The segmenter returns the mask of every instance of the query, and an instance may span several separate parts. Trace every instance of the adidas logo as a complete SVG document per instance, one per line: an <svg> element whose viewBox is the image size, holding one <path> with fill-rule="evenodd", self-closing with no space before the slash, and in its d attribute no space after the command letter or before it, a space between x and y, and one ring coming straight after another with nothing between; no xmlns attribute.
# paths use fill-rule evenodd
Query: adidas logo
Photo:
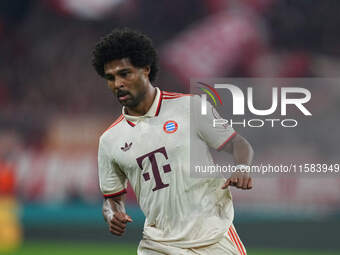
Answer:
<svg viewBox="0 0 340 255"><path fill-rule="evenodd" d="M125 146L120 148L122 149L121 150L125 152L131 148L132 144L132 142L129 143L131 144L125 143Z"/></svg>

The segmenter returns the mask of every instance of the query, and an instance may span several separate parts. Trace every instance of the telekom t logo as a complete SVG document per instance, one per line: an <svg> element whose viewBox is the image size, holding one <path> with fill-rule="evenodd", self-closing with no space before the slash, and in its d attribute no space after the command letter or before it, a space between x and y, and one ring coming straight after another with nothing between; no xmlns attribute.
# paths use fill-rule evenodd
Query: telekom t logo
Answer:
<svg viewBox="0 0 340 255"><path fill-rule="evenodd" d="M281 87L281 115L286 116L286 109L288 104L295 105L304 115L308 116L313 115L305 107L303 104L307 103L311 99L311 95L310 91L304 88L296 87ZM244 115L245 111L244 109L245 105L245 97L241 89L235 85L229 84L215 84L214 88L226 89L230 91L232 95L233 101L233 115ZM270 108L262 110L258 109L255 109L253 101L253 88L249 87L247 89L247 103L249 111L255 115L261 116L273 114L276 110L278 105L278 88L273 86L272 91L272 104ZM207 112L207 98L205 94L202 95L201 110L201 114L206 116ZM288 93L299 93L305 96L301 98L288 98Z"/></svg>
<svg viewBox="0 0 340 255"><path fill-rule="evenodd" d="M164 184L161 178L158 166L155 155L156 153L160 153L163 154L166 159L168 159L167 153L165 149L165 147L161 147L161 148L141 156L136 159L139 166L142 171L144 169L143 168L142 164L143 160L147 158L150 162L152 167L152 173L155 180L156 186L151 191L155 191L169 186L169 184ZM164 173L167 173L171 171L171 169L170 164L165 164L167 165L162 166ZM149 181L150 179L150 173L146 172L142 174L145 181Z"/></svg>

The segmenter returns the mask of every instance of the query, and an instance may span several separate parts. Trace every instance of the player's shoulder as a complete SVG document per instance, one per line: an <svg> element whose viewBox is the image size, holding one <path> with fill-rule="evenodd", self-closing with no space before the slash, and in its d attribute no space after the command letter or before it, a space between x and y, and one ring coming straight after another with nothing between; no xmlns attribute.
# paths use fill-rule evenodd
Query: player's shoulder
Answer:
<svg viewBox="0 0 340 255"><path fill-rule="evenodd" d="M201 101L201 97L199 95L195 94L189 94L172 92L162 91L162 100L164 104L172 108L174 108L173 107L177 109L179 108L183 110L192 108L192 107L196 108L200 105Z"/></svg>
<svg viewBox="0 0 340 255"><path fill-rule="evenodd" d="M102 141L106 139L108 137L110 137L116 133L118 133L119 132L115 132L122 124L124 119L124 115L122 113L107 129L102 133L100 137L100 141Z"/></svg>
<svg viewBox="0 0 340 255"><path fill-rule="evenodd" d="M179 93L175 92L162 91L162 100L166 101L167 102L185 102L189 100L192 95L192 94Z"/></svg>
<svg viewBox="0 0 340 255"><path fill-rule="evenodd" d="M192 96L192 94L183 93L173 92L165 91L163 90L161 91L163 98L165 97L169 99L173 99L178 98L185 96Z"/></svg>

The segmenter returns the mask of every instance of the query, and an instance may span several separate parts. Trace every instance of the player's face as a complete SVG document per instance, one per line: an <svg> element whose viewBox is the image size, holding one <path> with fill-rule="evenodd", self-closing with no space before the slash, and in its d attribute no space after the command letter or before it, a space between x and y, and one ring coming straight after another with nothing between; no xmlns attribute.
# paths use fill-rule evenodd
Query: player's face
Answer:
<svg viewBox="0 0 340 255"><path fill-rule="evenodd" d="M108 85L115 95L120 103L125 106L133 108L137 106L143 100L149 85L149 80L148 76L150 71L149 67L140 68L133 66L127 58L109 61L104 67L105 77L107 79Z"/></svg>

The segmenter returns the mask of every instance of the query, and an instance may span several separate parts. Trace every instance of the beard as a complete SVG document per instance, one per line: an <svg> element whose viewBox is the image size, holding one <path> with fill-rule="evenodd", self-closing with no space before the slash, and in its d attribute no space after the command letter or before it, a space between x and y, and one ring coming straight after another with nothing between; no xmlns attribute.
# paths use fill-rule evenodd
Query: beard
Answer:
<svg viewBox="0 0 340 255"><path fill-rule="evenodd" d="M133 108L137 107L142 100L143 100L145 96L145 92L140 93L134 96L128 91L118 91L117 94L117 98L120 104L126 107ZM120 97L128 97L121 100Z"/></svg>

